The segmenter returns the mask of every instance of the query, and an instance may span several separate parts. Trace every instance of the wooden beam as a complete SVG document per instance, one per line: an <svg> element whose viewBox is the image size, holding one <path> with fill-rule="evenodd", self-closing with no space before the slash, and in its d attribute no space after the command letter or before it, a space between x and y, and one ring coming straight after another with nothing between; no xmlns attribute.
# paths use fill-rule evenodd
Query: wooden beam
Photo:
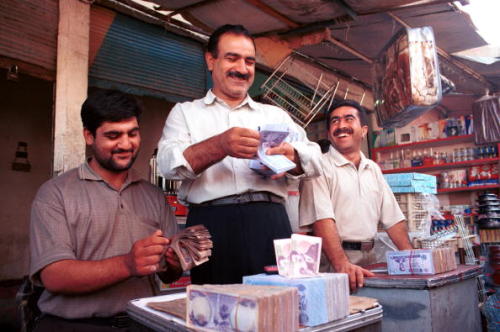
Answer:
<svg viewBox="0 0 500 332"><path fill-rule="evenodd" d="M351 47L340 41L331 36L331 34L327 28L328 32L327 40L337 46L344 50L361 59L370 64L370 65L373 64L373 60Z"/></svg>
<svg viewBox="0 0 500 332"><path fill-rule="evenodd" d="M246 2L254 6L265 13L275 18L284 23L289 27L292 28L296 28L300 26L301 25L297 23L280 13L273 8L263 3L259 0L243 0Z"/></svg>
<svg viewBox="0 0 500 332"><path fill-rule="evenodd" d="M204 0L199 2L198 2L175 10L167 15L166 16L167 19L178 14L181 14L182 12L189 11L189 10L204 6L213 2L215 2L218 0Z"/></svg>
<svg viewBox="0 0 500 332"><path fill-rule="evenodd" d="M493 90L492 84L488 81L480 74L475 71L471 68L459 61L453 58L445 51L437 46L436 45L437 54L453 65L459 69L465 74L470 77L476 80L481 82L487 89ZM389 16L406 28L413 28L403 20L391 12L386 12Z"/></svg>

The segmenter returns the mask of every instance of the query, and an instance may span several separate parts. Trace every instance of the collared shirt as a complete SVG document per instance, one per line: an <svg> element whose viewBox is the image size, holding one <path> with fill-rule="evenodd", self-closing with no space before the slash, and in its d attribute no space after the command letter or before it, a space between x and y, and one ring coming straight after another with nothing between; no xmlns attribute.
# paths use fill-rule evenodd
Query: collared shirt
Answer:
<svg viewBox="0 0 500 332"><path fill-rule="evenodd" d="M255 102L248 95L239 106L232 108L209 91L204 98L188 102L176 104L168 116L159 145L158 156L158 164L161 172L166 178L179 180L183 180L178 196L181 201L197 204L222 197L252 191L267 191L275 194L283 198L287 198L287 182L285 177L277 180L272 180L256 173L249 168L249 160L236 158L229 156L196 175L183 155L184 150L193 145L225 131L233 127L243 127L257 130L267 124L286 123L292 131L290 144L298 151L305 177L315 176L319 174L319 165L320 151L317 144L309 141L304 130L296 124L286 112L277 107Z"/></svg>
<svg viewBox="0 0 500 332"><path fill-rule="evenodd" d="M300 224L303 230L309 230L315 221L323 219L334 219L341 239L347 241L361 241L373 239L377 231L377 225L380 221L385 229L389 228L405 218L393 194L385 180L379 167L376 163L366 157L361 152L361 160L358 168L344 157L335 148L331 147L329 151L322 156L322 175L316 178L303 181L301 185L300 216Z"/></svg>
<svg viewBox="0 0 500 332"><path fill-rule="evenodd" d="M39 190L32 205L30 232L30 247L31 253L30 276L34 282L40 284L39 272L46 266L57 261L67 260L95 261L129 253L135 241L150 236L156 229L162 229L166 237L178 232L175 217L166 203L163 193L157 188L139 177L133 170L129 171L127 180L121 189L117 190L108 185L102 178L91 169L87 162L82 165L44 183ZM55 294L45 290L38 304L42 312L65 318L107 317L126 310L127 301L137 298L155 295L157 288L151 277L133 277L101 290L87 294L77 295L69 295Z"/></svg>

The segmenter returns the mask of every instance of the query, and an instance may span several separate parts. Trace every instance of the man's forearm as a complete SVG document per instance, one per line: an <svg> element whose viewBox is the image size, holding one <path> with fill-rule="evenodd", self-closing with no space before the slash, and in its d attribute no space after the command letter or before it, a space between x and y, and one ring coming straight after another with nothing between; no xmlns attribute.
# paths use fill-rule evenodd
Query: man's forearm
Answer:
<svg viewBox="0 0 500 332"><path fill-rule="evenodd" d="M50 291L55 293L70 294L82 294L100 290L127 279L131 274L125 262L126 258L123 254L123 256L117 256L102 260L95 261L64 260L55 262L45 267L41 273L41 279L45 287Z"/></svg>
<svg viewBox="0 0 500 332"><path fill-rule="evenodd" d="M342 247L340 237L336 228L335 222L331 219L322 219L317 221L313 225L313 229L314 235L321 237L323 240L322 244L323 250L333 267L343 264L349 261Z"/></svg>
<svg viewBox="0 0 500 332"><path fill-rule="evenodd" d="M217 135L196 144L192 145L185 150L183 154L185 159L189 163L195 174L199 174L214 164L225 158L227 155L224 151L220 146L219 135Z"/></svg>
<svg viewBox="0 0 500 332"><path fill-rule="evenodd" d="M413 249L409 238L408 231L406 224L406 221L402 220L388 229L386 231L393 242L399 250L409 250Z"/></svg>

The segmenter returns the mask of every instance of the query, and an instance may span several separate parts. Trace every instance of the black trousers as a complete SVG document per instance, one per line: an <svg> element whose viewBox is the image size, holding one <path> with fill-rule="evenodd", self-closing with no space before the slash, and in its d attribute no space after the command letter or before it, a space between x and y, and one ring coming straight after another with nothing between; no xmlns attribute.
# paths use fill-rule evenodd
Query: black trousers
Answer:
<svg viewBox="0 0 500 332"><path fill-rule="evenodd" d="M190 207L187 219L187 226L201 224L205 225L212 235L213 247L209 261L191 270L191 279L193 284L218 284L241 283L243 276L264 273L263 266L276 264L273 241L274 239L289 238L292 232L289 220L284 206L278 203L262 202L251 202L251 203L220 206L202 206Z"/></svg>

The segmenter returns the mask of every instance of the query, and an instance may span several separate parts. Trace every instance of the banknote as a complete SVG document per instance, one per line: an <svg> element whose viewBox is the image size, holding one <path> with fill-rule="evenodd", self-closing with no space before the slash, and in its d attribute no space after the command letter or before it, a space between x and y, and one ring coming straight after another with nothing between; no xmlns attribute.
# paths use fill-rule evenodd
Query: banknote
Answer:
<svg viewBox="0 0 500 332"><path fill-rule="evenodd" d="M228 285L188 285L187 290L187 305L186 320L188 327L194 328L198 331L230 331L283 332L296 331L298 327L298 293L296 288L290 287L260 286L236 284Z"/></svg>
<svg viewBox="0 0 500 332"><path fill-rule="evenodd" d="M213 245L209 231L202 225L196 225L194 226L188 227L179 233L173 236L171 240L171 246L178 256L182 267L184 271L188 270L203 263L207 262L211 254L211 249Z"/></svg>
<svg viewBox="0 0 500 332"><path fill-rule="evenodd" d="M286 277L293 278L299 278L316 276L319 272L319 266L321 255L322 238L318 237L297 234L293 234L290 239L282 239L274 240L275 253L279 274Z"/></svg>
<svg viewBox="0 0 500 332"><path fill-rule="evenodd" d="M260 137L260 141L256 159L250 161L249 167L259 173L265 175L280 174L296 167L295 163L291 161L283 155L267 155L266 152L269 148L279 145L286 139L289 134L289 129L287 124L267 124L259 128Z"/></svg>

